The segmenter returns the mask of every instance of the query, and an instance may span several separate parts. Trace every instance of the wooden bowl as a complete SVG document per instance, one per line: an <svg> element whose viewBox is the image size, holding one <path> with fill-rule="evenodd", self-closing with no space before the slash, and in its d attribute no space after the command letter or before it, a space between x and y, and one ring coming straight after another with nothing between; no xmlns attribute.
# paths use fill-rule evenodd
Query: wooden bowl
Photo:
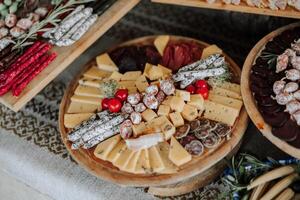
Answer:
<svg viewBox="0 0 300 200"><path fill-rule="evenodd" d="M59 126L62 139L72 157L86 170L90 173L100 178L120 185L129 186L142 186L142 187L167 185L177 183L186 180L199 174L209 169L233 151L236 146L240 143L248 124L248 117L245 108L243 107L237 120L233 128L231 140L221 143L216 149L210 151L206 151L202 156L198 157L194 156L192 160L181 167L178 173L172 174L142 175L138 175L120 171L109 162L98 159L93 155L93 150L86 150L82 149L76 150L71 150L71 144L67 139L68 129L64 127L64 115L70 103L70 97L72 96L80 78L83 72L89 68L95 61L90 61L83 69L82 73L79 73L70 84L66 90L60 106L59 121ZM118 47L128 45L152 44L156 36L149 36L132 40L124 43L116 47ZM234 61L226 55L226 61L230 63L232 72L234 75L236 82L239 82L240 76L240 69ZM194 41L204 48L209 44L186 37L171 36L171 40L175 40ZM108 52L116 48L109 49Z"/></svg>
<svg viewBox="0 0 300 200"><path fill-rule="evenodd" d="M276 36L280 34L284 31L295 27L300 26L299 22L282 27L270 33L260 40L252 49L248 55L243 66L241 81L241 90L244 103L245 102L245 106L250 118L263 135L281 150L292 156L300 159L300 150L292 146L286 142L280 139L273 135L271 131L272 127L266 123L257 108L256 102L251 91L250 86L250 75L251 69L256 59L264 48L266 44Z"/></svg>

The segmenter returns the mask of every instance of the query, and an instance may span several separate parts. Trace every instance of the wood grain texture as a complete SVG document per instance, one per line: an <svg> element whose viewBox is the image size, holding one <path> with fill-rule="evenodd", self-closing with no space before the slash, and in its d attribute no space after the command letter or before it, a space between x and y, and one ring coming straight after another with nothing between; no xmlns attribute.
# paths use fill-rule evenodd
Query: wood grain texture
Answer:
<svg viewBox="0 0 300 200"><path fill-rule="evenodd" d="M253 48L248 55L245 61L242 72L241 83L241 89L243 101L246 102L245 106L250 118L263 135L281 150L292 156L300 159L300 150L290 145L284 141L274 136L271 131L272 127L267 124L260 113L257 108L256 103L251 91L250 86L250 81L249 79L252 66L259 55L264 48L268 41L272 40L276 36L284 31L300 25L300 23L296 23L280 28L274 31L267 35L258 42Z"/></svg>
<svg viewBox="0 0 300 200"><path fill-rule="evenodd" d="M276 16L280 17L295 18L299 19L300 17L300 12L293 8L288 6L285 10L272 10L268 8L260 8L248 6L245 1L240 1L242 2L238 5L228 4L223 3L222 0L216 0L216 2L211 4L208 3L204 0L151 0L152 2L159 3L170 4L186 6L203 8L212 9L223 10L240 12L244 13L248 13L264 15Z"/></svg>
<svg viewBox="0 0 300 200"><path fill-rule="evenodd" d="M16 112L19 110L57 76L65 69L78 57L90 46L110 28L118 21L141 0L118 0L115 4L110 7L105 13L100 16L96 22L82 38L78 41L72 45L67 47L55 47L51 50L58 53L58 57L45 69L36 77L29 84L20 95L19 97L14 97L11 92L9 92L1 97L0 98L0 103L1 103Z"/></svg>
<svg viewBox="0 0 300 200"><path fill-rule="evenodd" d="M173 174L145 175L136 175L119 170L110 163L96 158L92 155L94 151L82 150L84 149L76 150L71 150L71 144L67 139L68 130L64 126L64 115L70 103L70 98L73 94L75 89L82 74L78 74L70 84L66 91L61 103L60 107L59 122L59 126L62 138L63 141L71 155L80 165L90 173L102 179L124 186L138 186L142 187L155 186L159 186L177 183L195 176L209 169L233 151L233 149L240 143L248 124L248 117L245 108L243 107L237 120L235 126L234 124L232 135L230 140L223 143L213 150L207 150L201 157L194 156L192 160L186 164L180 167L179 173ZM150 36L148 37L139 38L122 44L119 46L131 45L152 44L156 36ZM231 69L234 75L236 82L239 82L241 73L240 69L234 61L226 55L225 55L227 62L229 62L232 68ZM185 37L171 36L171 40L195 41L203 48L209 45L206 43ZM93 65L94 61L90 61L83 69L82 73L91 66ZM113 48L107 51L113 50Z"/></svg>

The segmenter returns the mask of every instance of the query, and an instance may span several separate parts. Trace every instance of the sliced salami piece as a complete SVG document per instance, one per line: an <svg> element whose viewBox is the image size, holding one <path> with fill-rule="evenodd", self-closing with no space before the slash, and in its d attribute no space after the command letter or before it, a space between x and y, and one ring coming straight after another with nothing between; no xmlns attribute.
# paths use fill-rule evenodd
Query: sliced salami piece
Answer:
<svg viewBox="0 0 300 200"><path fill-rule="evenodd" d="M146 106L142 103L138 103L135 107L135 111L139 113L140 113L146 110Z"/></svg>
<svg viewBox="0 0 300 200"><path fill-rule="evenodd" d="M187 135L187 136L181 139L180 142L181 145L184 146L194 140L198 140L197 139L194 135Z"/></svg>
<svg viewBox="0 0 300 200"><path fill-rule="evenodd" d="M158 93L159 89L157 85L151 85L149 86L145 89L145 91L146 93L152 95L156 95Z"/></svg>
<svg viewBox="0 0 300 200"><path fill-rule="evenodd" d="M200 156L202 153L203 155L204 149L204 147L202 143L198 140L192 140L192 141L184 146L184 147L189 153L193 155Z"/></svg>
<svg viewBox="0 0 300 200"><path fill-rule="evenodd" d="M132 122L128 119L129 120L125 120L120 126L120 131L119 129L120 134L123 139L127 139L131 137L129 136L131 136L133 132L132 127Z"/></svg>
<svg viewBox="0 0 300 200"><path fill-rule="evenodd" d="M291 120L289 120L281 127L277 128L273 128L272 131L273 135L283 140L288 141L292 141L296 139L298 130L299 128L295 122Z"/></svg>
<svg viewBox="0 0 300 200"><path fill-rule="evenodd" d="M179 139L184 137L187 136L188 132L189 134L190 129L190 125L189 124L185 124L177 128L175 133L174 136L176 139Z"/></svg>
<svg viewBox="0 0 300 200"><path fill-rule="evenodd" d="M143 99L143 104L144 102L145 106L151 109L157 109L158 107L158 101L155 96L147 94L148 95L145 95Z"/></svg>
<svg viewBox="0 0 300 200"><path fill-rule="evenodd" d="M136 93L128 95L127 99L128 103L132 104L130 105L135 105L139 103L141 99L141 97L139 93Z"/></svg>
<svg viewBox="0 0 300 200"><path fill-rule="evenodd" d="M130 115L131 122L134 124L140 124L142 120L142 117L140 113L136 112L132 112Z"/></svg>
<svg viewBox="0 0 300 200"><path fill-rule="evenodd" d="M170 95L175 93L175 87L173 81L169 79L164 80L160 81L160 87L163 92L167 95Z"/></svg>
<svg viewBox="0 0 300 200"><path fill-rule="evenodd" d="M164 100L166 96L164 92L160 90L157 94L156 97L157 100L160 105Z"/></svg>
<svg viewBox="0 0 300 200"><path fill-rule="evenodd" d="M198 120L193 120L195 121L191 121L190 124L190 132L193 133L199 130L200 128L200 121Z"/></svg>
<svg viewBox="0 0 300 200"><path fill-rule="evenodd" d="M206 138L202 140L203 145L206 147L212 149L210 148L214 148L218 146L221 140L222 139L218 136L212 133L210 133Z"/></svg>
<svg viewBox="0 0 300 200"><path fill-rule="evenodd" d="M133 108L130 103L125 103L122 108L121 111L124 113L130 114L134 111Z"/></svg>
<svg viewBox="0 0 300 200"><path fill-rule="evenodd" d="M200 139L204 139L209 136L210 130L210 126L204 126L206 127L201 127L199 131L198 129L198 131L194 133L197 138Z"/></svg>
<svg viewBox="0 0 300 200"><path fill-rule="evenodd" d="M230 134L231 130L231 127L227 125L222 123L218 123L216 127L212 132L213 133L221 137L224 137Z"/></svg>

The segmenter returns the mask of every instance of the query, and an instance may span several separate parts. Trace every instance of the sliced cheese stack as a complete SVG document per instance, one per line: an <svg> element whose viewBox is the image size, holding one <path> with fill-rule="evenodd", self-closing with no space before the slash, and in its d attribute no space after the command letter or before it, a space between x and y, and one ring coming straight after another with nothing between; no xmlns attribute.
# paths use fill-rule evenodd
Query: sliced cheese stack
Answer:
<svg viewBox="0 0 300 200"><path fill-rule="evenodd" d="M236 120L239 115L241 108L243 104L240 90L240 86L237 84L226 82L217 87L216 86L211 90L210 91L208 99L209 100L205 100L204 104L205 110L203 117L212 120L224 123L233 126Z"/></svg>

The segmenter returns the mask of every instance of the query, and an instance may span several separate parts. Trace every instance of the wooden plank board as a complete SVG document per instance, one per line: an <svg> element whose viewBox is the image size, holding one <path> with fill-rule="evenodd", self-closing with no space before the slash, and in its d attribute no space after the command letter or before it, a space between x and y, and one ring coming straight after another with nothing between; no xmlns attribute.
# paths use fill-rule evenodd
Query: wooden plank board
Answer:
<svg viewBox="0 0 300 200"><path fill-rule="evenodd" d="M24 90L19 97L14 97L11 92L9 92L1 97L0 98L0 103L1 103L16 112L19 110L38 93L49 83L65 69L78 57L90 46L110 28L118 21L129 11L136 5L138 4L140 0L118 0L115 4L110 7L107 11L100 16L96 22L82 38L74 44L68 47L54 47L53 51L57 52L58 56L52 63L35 78L30 83Z"/></svg>
<svg viewBox="0 0 300 200"><path fill-rule="evenodd" d="M280 17L295 18L300 19L300 12L293 8L289 6L284 10L272 10L269 8L261 8L248 6L245 1L241 1L240 5L226 4L221 1L223 0L216 0L216 2L211 4L207 3L206 0L171 0L173 1L167 0L152 0L152 2L158 3L171 4L178 5L195 7L212 9L223 10L240 12L264 15L276 16Z"/></svg>

